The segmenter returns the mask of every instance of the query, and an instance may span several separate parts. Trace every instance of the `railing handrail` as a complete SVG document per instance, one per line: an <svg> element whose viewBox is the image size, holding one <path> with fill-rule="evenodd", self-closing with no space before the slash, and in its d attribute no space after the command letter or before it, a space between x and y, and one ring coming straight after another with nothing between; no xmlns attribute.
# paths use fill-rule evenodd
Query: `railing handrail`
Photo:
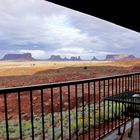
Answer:
<svg viewBox="0 0 140 140"><path fill-rule="evenodd" d="M33 90L37 90L50 88L54 87L52 88L58 87L70 85L79 84L83 83L94 82L98 81L111 79L123 77L135 75L140 74L140 72L134 72L132 73L122 74L111 76L101 77L95 78L91 78L87 79L77 80L62 82L51 83L45 84L41 84L26 86L12 87L4 88L0 88L0 94L8 93L23 92Z"/></svg>

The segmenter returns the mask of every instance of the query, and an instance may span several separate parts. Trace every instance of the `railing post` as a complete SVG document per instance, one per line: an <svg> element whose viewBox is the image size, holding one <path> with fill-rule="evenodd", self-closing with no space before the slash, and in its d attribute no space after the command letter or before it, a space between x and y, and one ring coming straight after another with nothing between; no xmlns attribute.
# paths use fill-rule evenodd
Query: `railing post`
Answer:
<svg viewBox="0 0 140 140"><path fill-rule="evenodd" d="M44 102L43 89L41 89L41 105L42 119L42 130L43 136L43 140L45 139L45 135L44 122Z"/></svg>
<svg viewBox="0 0 140 140"><path fill-rule="evenodd" d="M7 105L7 94L5 92L4 96L4 100L5 114L5 118L6 126L6 130L7 140L9 140L9 133L8 122L8 118Z"/></svg>
<svg viewBox="0 0 140 140"><path fill-rule="evenodd" d="M71 140L71 113L70 115L71 111L71 107L70 106L71 106L70 101L70 86L68 84L68 99L69 109L68 107L69 117L69 140Z"/></svg>
<svg viewBox="0 0 140 140"><path fill-rule="evenodd" d="M88 133L89 131L88 136L89 140L90 140L90 83L88 83L88 130L89 128Z"/></svg>
<svg viewBox="0 0 140 140"><path fill-rule="evenodd" d="M32 94L32 90L30 90L30 103L31 117L31 121L32 135L32 140L34 140L34 122L33 109L33 101Z"/></svg>
<svg viewBox="0 0 140 140"><path fill-rule="evenodd" d="M21 113L21 103L20 96L20 92L18 92L18 102L19 116L19 124L20 136L20 140L22 140L22 126Z"/></svg>

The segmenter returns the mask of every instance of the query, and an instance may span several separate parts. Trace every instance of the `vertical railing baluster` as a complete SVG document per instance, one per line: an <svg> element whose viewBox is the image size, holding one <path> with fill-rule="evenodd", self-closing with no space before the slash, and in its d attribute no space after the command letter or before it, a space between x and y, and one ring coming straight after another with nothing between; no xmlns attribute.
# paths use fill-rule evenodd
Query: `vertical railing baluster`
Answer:
<svg viewBox="0 0 140 140"><path fill-rule="evenodd" d="M137 75L135 75L135 92L137 92Z"/></svg>
<svg viewBox="0 0 140 140"><path fill-rule="evenodd" d="M122 91L122 95L124 92L128 92L126 90L126 77L123 77L122 80L122 88L123 86ZM124 111L123 106L124 105L120 105L122 106L122 113ZM123 122L123 116L122 118L122 124Z"/></svg>
<svg viewBox="0 0 140 140"><path fill-rule="evenodd" d="M113 115L114 109L114 102L112 100L112 131L113 129L113 122L114 118L113 120L114 115L113 117L114 113ZM111 91L113 97L114 92L113 94L114 87L113 84L114 86L114 81L112 77L112 93Z"/></svg>
<svg viewBox="0 0 140 140"><path fill-rule="evenodd" d="M136 75L136 93L138 90L138 75Z"/></svg>
<svg viewBox="0 0 140 140"><path fill-rule="evenodd" d="M132 74L130 78L131 78L131 93L132 91Z"/></svg>
<svg viewBox="0 0 140 140"><path fill-rule="evenodd" d="M135 75L135 92L137 92L137 75Z"/></svg>
<svg viewBox="0 0 140 140"><path fill-rule="evenodd" d="M138 86L137 81L138 79L136 74L136 93L138 88Z"/></svg>
<svg viewBox="0 0 140 140"><path fill-rule="evenodd" d="M125 90L123 89L125 88L124 79L126 77L122 77L122 94Z"/></svg>
<svg viewBox="0 0 140 140"><path fill-rule="evenodd" d="M9 134L8 121L8 116L7 103L7 94L5 92L4 97L4 103L5 111L5 115L6 129L6 134L7 140L9 140Z"/></svg>
<svg viewBox="0 0 140 140"><path fill-rule="evenodd" d="M133 75L133 93L137 92L135 90L135 75ZM135 109L136 109L136 107L133 103L132 108Z"/></svg>
<svg viewBox="0 0 140 140"><path fill-rule="evenodd" d="M42 118L42 128L43 140L45 139L45 135L44 124L44 105L43 104L44 102L43 89L41 89L41 104Z"/></svg>
<svg viewBox="0 0 140 140"><path fill-rule="evenodd" d="M115 78L114 81L115 82L114 85L115 83L114 87L116 87L114 93L115 91L115 97L117 94L117 78ZM118 111L118 103L115 102L115 111L117 117ZM115 117L115 126L117 126L117 121Z"/></svg>
<svg viewBox="0 0 140 140"><path fill-rule="evenodd" d="M105 120L106 122L105 118L106 120L105 111L106 113L105 105L106 105L104 100L103 106L104 114L103 113L104 118L103 129L103 135L105 135ZM104 84L106 84L104 79L103 84L103 97L104 99L106 95L105 94L106 85Z"/></svg>
<svg viewBox="0 0 140 140"><path fill-rule="evenodd" d="M20 96L20 92L18 92L18 106L19 120L19 126L20 136L20 140L22 140L22 126L21 113L21 103Z"/></svg>
<svg viewBox="0 0 140 140"><path fill-rule="evenodd" d="M137 93L139 88L138 81L138 74L137 76Z"/></svg>
<svg viewBox="0 0 140 140"><path fill-rule="evenodd" d="M132 94L132 75L130 75L130 91Z"/></svg>
<svg viewBox="0 0 140 140"><path fill-rule="evenodd" d="M131 75L132 79L132 93L133 91L133 75Z"/></svg>
<svg viewBox="0 0 140 140"><path fill-rule="evenodd" d="M101 90L100 92L101 87L99 86L101 86L100 81L100 79L98 83L99 96L99 138L100 140L101 132L101 114L100 110L101 106L100 100L101 96Z"/></svg>
<svg viewBox="0 0 140 140"><path fill-rule="evenodd" d="M89 131L88 136L89 140L90 140L90 83L88 81L88 133Z"/></svg>
<svg viewBox="0 0 140 140"><path fill-rule="evenodd" d="M109 128L110 130L109 124L110 126L109 118L110 120L109 115L109 100L108 103L108 134L109 132ZM108 98L110 96L109 93L109 88L110 90L109 85L109 78L108 80Z"/></svg>
<svg viewBox="0 0 140 140"><path fill-rule="evenodd" d="M128 81L128 76L126 76L126 80L127 92L129 92Z"/></svg>
<svg viewBox="0 0 140 140"><path fill-rule="evenodd" d="M128 75L128 91L129 93L130 91L130 87L129 86L130 86L129 82L130 84L129 77Z"/></svg>
<svg viewBox="0 0 140 140"><path fill-rule="evenodd" d="M53 88L51 88L51 104L52 118L52 139L55 140L55 136L54 125L54 105L53 107L54 101L54 97Z"/></svg>
<svg viewBox="0 0 140 140"><path fill-rule="evenodd" d="M30 90L30 106L31 116L31 120L32 134L32 139L34 140L34 123L33 110L33 103L32 94L32 90Z"/></svg>
<svg viewBox="0 0 140 140"><path fill-rule="evenodd" d="M68 102L69 106L68 110L69 114L69 140L71 140L71 116L70 111L71 113L71 109L70 105L71 107L70 100L70 86L68 84Z"/></svg>
<svg viewBox="0 0 140 140"><path fill-rule="evenodd" d="M132 94L131 89L131 75L128 77L130 77L129 82L130 80L130 86L129 84L130 88L130 91Z"/></svg>
<svg viewBox="0 0 140 140"><path fill-rule="evenodd" d="M122 85L123 79L120 79L120 76L119 79L117 78L116 79L116 95L119 94L121 94L122 93L121 90L123 90L123 87L121 87ZM121 102L117 103L117 107L118 112L115 112L119 114L119 116L118 125L116 124L114 124L118 126L118 134L119 136L121 134L120 129L120 120L121 114L120 110L121 112L120 107L120 103ZM119 80L119 90L118 89L118 80ZM118 94L118 90L119 92ZM119 104L119 107L118 106ZM119 108L119 111L118 109Z"/></svg>
<svg viewBox="0 0 140 140"><path fill-rule="evenodd" d="M131 83L132 81L131 86L131 90L133 93L133 75L131 75Z"/></svg>
<svg viewBox="0 0 140 140"><path fill-rule="evenodd" d="M126 89L125 92L121 93L124 94L126 94L127 91L127 94L129 90L128 89L128 77L127 76L123 77L125 78L125 82L124 80L125 84L124 82L125 88ZM125 109L127 109L123 106L125 105L122 105L122 112L125 112L124 108ZM122 122L125 123L124 121L126 120L124 119L126 118L122 117Z"/></svg>
<svg viewBox="0 0 140 140"><path fill-rule="evenodd" d="M82 83L82 113L83 125L83 140L85 139L84 129L85 125L84 116L84 83Z"/></svg>
<svg viewBox="0 0 140 140"><path fill-rule="evenodd" d="M130 84L131 82L130 86L130 90L132 94L132 74L130 77L130 82L131 80Z"/></svg>
<svg viewBox="0 0 140 140"><path fill-rule="evenodd" d="M118 88L116 89L120 92L118 93L121 94L121 85L122 87L123 85L122 86L123 80L122 78L121 80L120 76L118 80L119 80L119 90ZM120 107L120 101L119 103L119 116L121 116L121 113L120 110L121 112ZM120 118L119 120L119 126L120 124ZM123 87L122 88L123 91Z"/></svg>
<svg viewBox="0 0 140 140"><path fill-rule="evenodd" d="M76 98L76 136L77 140L78 140L78 101L77 88L77 83L75 86Z"/></svg>
<svg viewBox="0 0 140 140"><path fill-rule="evenodd" d="M136 75L134 75L134 92L136 92Z"/></svg>
<svg viewBox="0 0 140 140"><path fill-rule="evenodd" d="M140 74L138 74L138 92L140 92Z"/></svg>
<svg viewBox="0 0 140 140"><path fill-rule="evenodd" d="M62 87L60 85L60 109L61 121L61 139L63 140L63 115L62 110L63 112L62 99Z"/></svg>
<svg viewBox="0 0 140 140"><path fill-rule="evenodd" d="M94 140L96 139L96 122L95 124L96 120L96 84L94 80Z"/></svg>
<svg viewBox="0 0 140 140"><path fill-rule="evenodd" d="M134 87L134 74L133 77L133 92L135 92Z"/></svg>

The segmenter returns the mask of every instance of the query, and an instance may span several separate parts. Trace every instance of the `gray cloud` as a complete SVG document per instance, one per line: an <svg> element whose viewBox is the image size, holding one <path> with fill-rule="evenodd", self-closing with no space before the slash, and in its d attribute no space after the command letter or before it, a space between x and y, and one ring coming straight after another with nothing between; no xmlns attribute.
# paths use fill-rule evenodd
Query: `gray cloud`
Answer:
<svg viewBox="0 0 140 140"><path fill-rule="evenodd" d="M58 54L69 57L73 55L80 56L84 58L92 58L94 55L98 57L103 58L106 54L111 53L130 53L134 54L139 57L140 55L139 53L140 35L139 33L124 28L100 19L69 9L47 2L43 0L28 0L28 2L24 0L0 0L0 56L3 56L5 53L14 52L20 53L25 52L30 52L37 58L48 58L52 54Z"/></svg>

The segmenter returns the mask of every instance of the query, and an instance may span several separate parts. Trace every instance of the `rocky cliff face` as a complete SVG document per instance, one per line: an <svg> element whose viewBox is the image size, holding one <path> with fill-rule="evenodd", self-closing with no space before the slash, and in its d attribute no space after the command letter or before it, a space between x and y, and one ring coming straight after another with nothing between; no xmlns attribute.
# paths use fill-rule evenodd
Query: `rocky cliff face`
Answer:
<svg viewBox="0 0 140 140"><path fill-rule="evenodd" d="M36 60L32 57L31 53L26 53L22 54L7 54L1 59L4 60L9 60L22 61L29 61Z"/></svg>
<svg viewBox="0 0 140 140"><path fill-rule="evenodd" d="M61 56L59 55L51 55L49 59L47 60L52 61L81 61L80 55L79 57L71 57L69 60L67 57L61 58Z"/></svg>
<svg viewBox="0 0 140 140"><path fill-rule="evenodd" d="M94 61L98 61L98 60L94 55L93 58L90 60Z"/></svg>
<svg viewBox="0 0 140 140"><path fill-rule="evenodd" d="M81 61L81 60L80 56L76 57L72 57L71 56L70 61Z"/></svg>
<svg viewBox="0 0 140 140"><path fill-rule="evenodd" d="M130 60L135 59L137 58L133 55L121 54L116 54L114 55L107 55L105 60L109 61L113 61L126 60Z"/></svg>
<svg viewBox="0 0 140 140"><path fill-rule="evenodd" d="M61 56L57 55L51 55L49 59L47 60L54 61L61 61L62 60Z"/></svg>

